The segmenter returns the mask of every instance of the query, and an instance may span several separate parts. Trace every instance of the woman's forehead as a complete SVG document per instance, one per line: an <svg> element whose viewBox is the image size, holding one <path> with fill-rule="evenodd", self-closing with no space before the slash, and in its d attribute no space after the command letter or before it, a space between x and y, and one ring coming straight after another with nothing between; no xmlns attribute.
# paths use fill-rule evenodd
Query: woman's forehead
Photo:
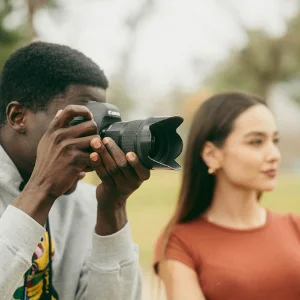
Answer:
<svg viewBox="0 0 300 300"><path fill-rule="evenodd" d="M260 105L255 105L244 112L235 120L234 125L233 133L247 134L251 132L264 132L267 134L274 134L274 132L277 132L277 127L275 119L272 113L266 106Z"/></svg>

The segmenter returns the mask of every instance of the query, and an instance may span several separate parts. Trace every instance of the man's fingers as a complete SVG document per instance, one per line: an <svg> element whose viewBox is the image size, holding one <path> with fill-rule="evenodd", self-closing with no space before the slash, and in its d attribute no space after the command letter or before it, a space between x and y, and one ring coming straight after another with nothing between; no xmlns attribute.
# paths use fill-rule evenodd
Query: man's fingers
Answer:
<svg viewBox="0 0 300 300"><path fill-rule="evenodd" d="M76 151L76 150L80 150L85 151L92 152L93 150L91 146L91 140L95 138L96 138L100 137L96 135L92 136L89 136L78 138L69 139L64 142L64 140L62 143L63 147L67 147L72 148Z"/></svg>
<svg viewBox="0 0 300 300"><path fill-rule="evenodd" d="M54 130L65 127L68 127L71 121L76 117L82 117L86 120L91 120L93 117L91 113L87 107L79 105L69 105L60 112L58 112L54 120L50 123L50 128Z"/></svg>
<svg viewBox="0 0 300 300"><path fill-rule="evenodd" d="M144 181L149 179L150 177L150 170L143 166L136 154L132 152L128 152L126 155L126 157L130 164L132 168L133 168L140 179L140 180Z"/></svg>
<svg viewBox="0 0 300 300"><path fill-rule="evenodd" d="M91 166L91 162L90 165L90 166L85 167L83 170L83 172L87 173L95 171L93 170L95 169Z"/></svg>
<svg viewBox="0 0 300 300"><path fill-rule="evenodd" d="M126 158L125 154L114 141L110 138L104 138L103 140L103 144L104 144L108 154L115 162L116 165L121 174L128 180L135 180L137 177L134 171L131 166L128 162Z"/></svg>
<svg viewBox="0 0 300 300"><path fill-rule="evenodd" d="M108 138L104 138L102 142L99 138L95 138L91 141L91 145L95 152L90 155L91 164L97 173L101 180L112 184L114 182L116 185L125 190L127 186L127 188L136 188L140 185L142 181L149 179L150 175L150 171L142 165L138 158L136 154L129 152L126 156L124 153L112 139Z"/></svg>
<svg viewBox="0 0 300 300"><path fill-rule="evenodd" d="M96 172L102 181L108 184L118 184L118 182L122 181L123 177L123 175L118 168L113 158L111 157L106 148L98 137L91 140L91 145L94 150L98 155L99 159L95 161L96 157L94 156L90 157L92 161L91 162L95 168L94 168Z"/></svg>
<svg viewBox="0 0 300 300"><path fill-rule="evenodd" d="M104 165L101 158L97 152L94 152L90 154L90 160L91 168L93 168L97 174L101 181L107 184L114 185L114 182L111 176L108 174ZM101 146L104 147L104 145Z"/></svg>
<svg viewBox="0 0 300 300"><path fill-rule="evenodd" d="M81 137L94 135L98 134L97 124L96 123L94 120L89 120L76 125L72 126L68 128L63 129L63 135L68 138L69 137L77 138Z"/></svg>
<svg viewBox="0 0 300 300"><path fill-rule="evenodd" d="M90 154L82 151L77 151L72 155L71 153L71 164L79 168L81 170L79 171L84 171L85 169L91 165L89 155L90 157Z"/></svg>

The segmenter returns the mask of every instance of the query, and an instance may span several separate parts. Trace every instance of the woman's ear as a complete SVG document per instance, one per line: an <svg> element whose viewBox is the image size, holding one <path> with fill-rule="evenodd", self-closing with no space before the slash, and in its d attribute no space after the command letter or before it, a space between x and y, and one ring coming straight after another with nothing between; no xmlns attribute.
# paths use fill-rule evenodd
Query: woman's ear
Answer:
<svg viewBox="0 0 300 300"><path fill-rule="evenodd" d="M205 142L201 155L202 158L205 163L209 169L214 170L216 170L220 168L221 166L221 156L220 151L222 151L211 142L207 141L208 142Z"/></svg>
<svg viewBox="0 0 300 300"><path fill-rule="evenodd" d="M27 133L26 132L26 118L28 110L21 104L20 103L16 101L11 101L7 106L6 111L7 123L16 131L21 134Z"/></svg>

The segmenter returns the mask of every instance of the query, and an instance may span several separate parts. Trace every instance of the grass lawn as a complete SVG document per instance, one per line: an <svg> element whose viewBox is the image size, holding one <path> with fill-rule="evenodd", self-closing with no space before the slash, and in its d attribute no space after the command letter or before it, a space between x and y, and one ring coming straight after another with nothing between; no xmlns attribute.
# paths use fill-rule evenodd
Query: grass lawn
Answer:
<svg viewBox="0 0 300 300"><path fill-rule="evenodd" d="M161 170L152 171L151 178L141 186L141 188L132 195L128 202L128 212L134 241L139 244L140 250L140 262L143 269L149 269L151 265L154 244L159 233L173 212L179 191L181 172ZM282 174L279 178L277 189L270 193L264 195L262 201L263 205L275 211L282 212L294 212L300 214L300 175L292 174ZM85 180L94 184L99 183L94 174L89 174Z"/></svg>

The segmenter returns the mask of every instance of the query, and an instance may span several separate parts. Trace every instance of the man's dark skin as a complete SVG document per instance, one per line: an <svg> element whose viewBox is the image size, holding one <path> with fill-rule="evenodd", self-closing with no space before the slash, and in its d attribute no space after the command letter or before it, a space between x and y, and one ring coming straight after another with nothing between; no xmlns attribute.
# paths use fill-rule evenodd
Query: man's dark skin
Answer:
<svg viewBox="0 0 300 300"><path fill-rule="evenodd" d="M18 101L13 101L6 107L7 123L0 129L0 143L15 164L24 180L27 184L22 192L12 204L22 210L43 226L47 219L50 209L57 198L63 194L67 194L75 191L78 180L82 179L86 170L95 170L102 182L96 189L96 196L98 203L96 233L100 235L107 235L115 233L127 223L126 208L126 200L142 183L150 177L150 171L141 164L135 154L131 152L125 155L112 139L106 138L101 141L97 131L97 127L90 112L84 105L89 101L106 102L106 91L99 87L79 85L70 85L63 94L59 95L50 101L46 109L35 113L23 106ZM75 126L69 126L70 121L76 116L82 116L89 120Z"/></svg>

